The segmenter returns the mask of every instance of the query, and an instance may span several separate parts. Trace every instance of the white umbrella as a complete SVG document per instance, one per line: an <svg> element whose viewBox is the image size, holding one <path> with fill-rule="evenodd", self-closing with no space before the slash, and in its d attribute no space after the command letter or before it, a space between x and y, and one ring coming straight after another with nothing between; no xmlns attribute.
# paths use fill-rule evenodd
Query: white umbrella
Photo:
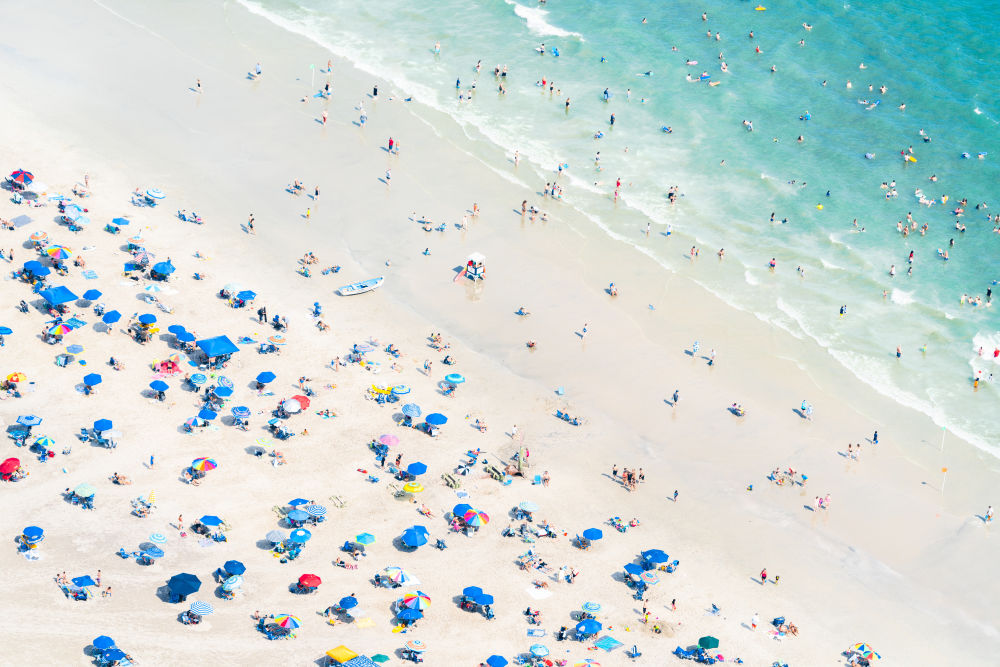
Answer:
<svg viewBox="0 0 1000 667"><path fill-rule="evenodd" d="M301 404L297 400L293 399L289 399L284 401L282 405L284 410L289 413L297 413L301 411Z"/></svg>

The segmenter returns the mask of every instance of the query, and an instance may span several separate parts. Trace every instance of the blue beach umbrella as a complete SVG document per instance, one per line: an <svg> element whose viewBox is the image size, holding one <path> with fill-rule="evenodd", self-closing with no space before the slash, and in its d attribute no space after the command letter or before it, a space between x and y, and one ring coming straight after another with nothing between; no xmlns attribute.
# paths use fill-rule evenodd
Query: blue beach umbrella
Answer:
<svg viewBox="0 0 1000 667"><path fill-rule="evenodd" d="M289 538L293 542L303 544L308 541L311 537L311 531L304 529L296 529L291 532Z"/></svg>
<svg viewBox="0 0 1000 667"><path fill-rule="evenodd" d="M287 503L289 506L296 507L303 505L309 504L309 500L302 498L295 498Z"/></svg>
<svg viewBox="0 0 1000 667"><path fill-rule="evenodd" d="M35 526L28 526L23 529L22 534L27 541L33 544L41 541L44 537L44 531L42 528Z"/></svg>
<svg viewBox="0 0 1000 667"><path fill-rule="evenodd" d="M102 296L102 292L96 289L90 289L85 291L82 297L85 300L91 301L99 298Z"/></svg>
<svg viewBox="0 0 1000 667"><path fill-rule="evenodd" d="M199 386L203 384L207 381L207 375L200 373L194 373L190 378L190 382L195 385Z"/></svg>
<svg viewBox="0 0 1000 667"><path fill-rule="evenodd" d="M339 606L344 609L350 609L355 607L359 604L356 598L352 596L347 596L339 600Z"/></svg>
<svg viewBox="0 0 1000 667"><path fill-rule="evenodd" d="M91 645L98 650L106 650L115 647L115 643L113 639L108 636L101 635L92 640Z"/></svg>
<svg viewBox="0 0 1000 667"><path fill-rule="evenodd" d="M588 540L593 541L599 540L603 538L603 533L600 529L594 528L588 528L583 533L583 537Z"/></svg>
<svg viewBox="0 0 1000 667"><path fill-rule="evenodd" d="M85 385L90 386L94 386L99 385L102 381L102 375L95 373L91 373L84 376L83 381Z"/></svg>
<svg viewBox="0 0 1000 667"><path fill-rule="evenodd" d="M433 413L426 416L425 421L429 424L437 426L443 425L447 423L447 417L442 414L438 413Z"/></svg>
<svg viewBox="0 0 1000 667"><path fill-rule="evenodd" d="M490 605L494 603L494 596L486 593L480 595L475 597L475 602L481 605Z"/></svg>
<svg viewBox="0 0 1000 667"><path fill-rule="evenodd" d="M169 260L168 261L160 262L153 265L152 269L157 273L164 275L169 275L173 273L176 269Z"/></svg>
<svg viewBox="0 0 1000 667"><path fill-rule="evenodd" d="M112 224L120 226L126 226L130 224L130 221L125 218L119 217L112 220Z"/></svg>
<svg viewBox="0 0 1000 667"><path fill-rule="evenodd" d="M294 509L290 511L286 515L289 520L298 522L307 520L310 516L307 512L298 509Z"/></svg>
<svg viewBox="0 0 1000 667"><path fill-rule="evenodd" d="M148 313L146 313L138 316L138 321L143 324L151 324L156 323L157 319L155 315Z"/></svg>
<svg viewBox="0 0 1000 667"><path fill-rule="evenodd" d="M396 385L391 390L392 394L396 396L410 394L411 390L408 386L404 385Z"/></svg>
<svg viewBox="0 0 1000 667"><path fill-rule="evenodd" d="M249 418L251 415L251 410L246 406L238 406L231 409L232 416L242 419Z"/></svg>
<svg viewBox="0 0 1000 667"><path fill-rule="evenodd" d="M465 378L460 374L456 373L452 373L445 376L445 381L451 384L460 384L465 382Z"/></svg>
<svg viewBox="0 0 1000 667"><path fill-rule="evenodd" d="M149 386L152 389L156 391L166 391L169 389L169 385L165 382L161 380L156 380L151 382Z"/></svg>
<svg viewBox="0 0 1000 667"><path fill-rule="evenodd" d="M634 563L629 563L624 566L624 570L627 574L632 575L641 575L643 571L641 567Z"/></svg>
<svg viewBox="0 0 1000 667"><path fill-rule="evenodd" d="M222 398L226 398L230 397L233 393L233 389L225 387L217 387L212 391L217 397Z"/></svg>
<svg viewBox="0 0 1000 667"><path fill-rule="evenodd" d="M423 617L423 612L416 609L404 608L397 613L397 617L402 620L417 620Z"/></svg>
<svg viewBox="0 0 1000 667"><path fill-rule="evenodd" d="M191 612L197 615L202 616L208 615L214 612L214 609L212 605L203 601L196 601L191 603L189 608Z"/></svg>
<svg viewBox="0 0 1000 667"><path fill-rule="evenodd" d="M177 324L173 324L168 327L167 330L169 332L176 335L186 331L186 329L183 325Z"/></svg>
<svg viewBox="0 0 1000 667"><path fill-rule="evenodd" d="M267 371L257 374L256 381L262 384L267 384L275 380L277 376L272 372Z"/></svg>
<svg viewBox="0 0 1000 667"><path fill-rule="evenodd" d="M162 558L164 554L163 550L158 547L153 545L149 545L143 552L143 553L151 558L155 559Z"/></svg>
<svg viewBox="0 0 1000 667"><path fill-rule="evenodd" d="M187 343L194 342L195 338L194 334L186 331L182 331L181 333L175 335L178 341L183 343Z"/></svg>
<svg viewBox="0 0 1000 667"><path fill-rule="evenodd" d="M505 667L510 663L507 659L499 655L494 654L487 658L486 663L489 667Z"/></svg>
<svg viewBox="0 0 1000 667"><path fill-rule="evenodd" d="M422 413L421 409L418 405L410 403L403 406L401 410L404 415L414 419L418 418Z"/></svg>
<svg viewBox="0 0 1000 667"><path fill-rule="evenodd" d="M576 625L576 631L581 634L590 635L599 632L603 627L601 623L593 619L586 619Z"/></svg>
<svg viewBox="0 0 1000 667"><path fill-rule="evenodd" d="M0 335L9 335L13 333L13 330L9 327L4 326L0 326Z"/></svg>
<svg viewBox="0 0 1000 667"><path fill-rule="evenodd" d="M99 432L107 431L113 429L113 422L108 419L98 419L93 424L93 430Z"/></svg>
<svg viewBox="0 0 1000 667"><path fill-rule="evenodd" d="M537 657L546 657L550 652L548 648L544 645L540 644L533 644L529 649L531 654Z"/></svg>
<svg viewBox="0 0 1000 667"><path fill-rule="evenodd" d="M208 421L216 419L218 415L217 413L209 409L206 408L199 411L198 418Z"/></svg>
<svg viewBox="0 0 1000 667"><path fill-rule="evenodd" d="M22 415L17 418L16 422L22 425L31 427L40 425L42 422L42 418L34 415Z"/></svg>
<svg viewBox="0 0 1000 667"><path fill-rule="evenodd" d="M244 290L237 293L237 298L244 301L248 301L252 300L256 298L256 293L251 290Z"/></svg>
<svg viewBox="0 0 1000 667"><path fill-rule="evenodd" d="M483 591L480 587L476 586L470 586L463 589L462 594L467 597L474 598L483 595Z"/></svg>
<svg viewBox="0 0 1000 667"><path fill-rule="evenodd" d="M427 471L427 467L425 463L419 462L415 462L408 465L406 470L409 475L416 476L424 475Z"/></svg>
<svg viewBox="0 0 1000 667"><path fill-rule="evenodd" d="M245 573L246 569L245 565L242 562L234 560L229 560L224 563L223 568L229 575L241 575Z"/></svg>
<svg viewBox="0 0 1000 667"><path fill-rule="evenodd" d="M221 525L223 521L220 517L213 515L205 515L198 520L203 524L207 526L212 526L212 527Z"/></svg>
<svg viewBox="0 0 1000 667"><path fill-rule="evenodd" d="M458 517L462 517L469 511L473 509L471 505L464 503L460 503L455 506L452 510L452 514Z"/></svg>
<svg viewBox="0 0 1000 667"><path fill-rule="evenodd" d="M427 536L423 533L410 528L403 532L401 540L405 545L415 548L426 544L428 540Z"/></svg>
<svg viewBox="0 0 1000 667"><path fill-rule="evenodd" d="M184 596L197 592L201 586L201 581L196 575L188 573L181 573L170 578L167 583L170 590L177 595Z"/></svg>
<svg viewBox="0 0 1000 667"><path fill-rule="evenodd" d="M103 652L102 657L103 661L109 664L123 659L127 657L125 652L115 646Z"/></svg>
<svg viewBox="0 0 1000 667"><path fill-rule="evenodd" d="M107 311L102 317L102 321L106 324L113 324L117 322L121 319L121 314L115 310Z"/></svg>

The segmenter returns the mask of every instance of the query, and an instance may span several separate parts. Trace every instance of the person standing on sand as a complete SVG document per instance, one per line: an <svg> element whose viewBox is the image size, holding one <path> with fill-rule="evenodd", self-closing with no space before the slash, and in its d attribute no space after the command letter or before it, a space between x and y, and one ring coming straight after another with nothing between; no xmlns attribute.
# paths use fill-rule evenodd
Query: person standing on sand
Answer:
<svg viewBox="0 0 1000 667"><path fill-rule="evenodd" d="M758 612L755 612L752 617L750 622L751 626L751 629L755 631L759 622L759 617L757 613Z"/></svg>
<svg viewBox="0 0 1000 667"><path fill-rule="evenodd" d="M767 578L767 572L765 567L761 571L760 575L761 583L765 585Z"/></svg>
<svg viewBox="0 0 1000 667"><path fill-rule="evenodd" d="M988 508L985 513L984 518L984 523L988 525L992 522L994 512L992 506L988 506Z"/></svg>
<svg viewBox="0 0 1000 667"><path fill-rule="evenodd" d="M582 328L581 335L581 339L585 339L588 329L588 323L585 322Z"/></svg>
<svg viewBox="0 0 1000 667"><path fill-rule="evenodd" d="M679 495L679 491L676 489L675 488L673 495L673 502L675 502L676 504Z"/></svg>
<svg viewBox="0 0 1000 667"><path fill-rule="evenodd" d="M385 173L385 181L388 188L390 186L391 178L391 169L387 169Z"/></svg>
<svg viewBox="0 0 1000 667"><path fill-rule="evenodd" d="M872 442L875 445L879 444L878 443L878 432L879 431L875 430L873 435Z"/></svg>
<svg viewBox="0 0 1000 667"><path fill-rule="evenodd" d="M324 126L327 122L328 117L328 113L325 109L322 113L322 123Z"/></svg>
<svg viewBox="0 0 1000 667"><path fill-rule="evenodd" d="M155 461L154 455L150 455L149 464L149 468L153 470Z"/></svg>
<svg viewBox="0 0 1000 667"><path fill-rule="evenodd" d="M612 475L613 479L617 479L618 477L618 471L617 464L614 464L612 470Z"/></svg>
<svg viewBox="0 0 1000 667"><path fill-rule="evenodd" d="M199 77L196 81L196 90L198 93L202 93L202 85Z"/></svg>
<svg viewBox="0 0 1000 667"><path fill-rule="evenodd" d="M672 396L672 402L674 407L677 407L676 406L679 401L679 390L675 389Z"/></svg>

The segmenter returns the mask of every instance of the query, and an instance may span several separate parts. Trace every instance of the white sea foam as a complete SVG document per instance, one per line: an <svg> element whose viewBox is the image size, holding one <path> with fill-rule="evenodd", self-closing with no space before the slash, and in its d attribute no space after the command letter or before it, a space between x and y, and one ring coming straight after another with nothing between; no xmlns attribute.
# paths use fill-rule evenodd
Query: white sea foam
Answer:
<svg viewBox="0 0 1000 667"><path fill-rule="evenodd" d="M553 25L547 22L545 17L550 13L546 10L535 7L527 7L519 4L511 0L505 0L506 4L513 6L516 15L525 20L527 28L533 33L541 35L550 35L560 37L575 37L583 41L583 37L579 33L568 31Z"/></svg>
<svg viewBox="0 0 1000 667"><path fill-rule="evenodd" d="M891 302L901 305L905 305L913 303L917 300L913 297L913 292L907 292L900 289L893 289L890 296Z"/></svg>

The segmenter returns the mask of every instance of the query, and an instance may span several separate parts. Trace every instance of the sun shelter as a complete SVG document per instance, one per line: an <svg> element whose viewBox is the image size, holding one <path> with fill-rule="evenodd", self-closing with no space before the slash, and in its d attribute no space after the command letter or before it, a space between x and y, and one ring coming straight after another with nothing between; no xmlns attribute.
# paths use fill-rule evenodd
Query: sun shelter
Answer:
<svg viewBox="0 0 1000 667"><path fill-rule="evenodd" d="M333 649L327 651L326 655L328 659L328 664L343 664L359 656L356 652L343 645L341 645Z"/></svg>
<svg viewBox="0 0 1000 667"><path fill-rule="evenodd" d="M70 290L64 286L57 286L40 291L39 295L43 297L48 304L55 306L77 300L79 298Z"/></svg>
<svg viewBox="0 0 1000 667"><path fill-rule="evenodd" d="M225 363L234 354L240 350L227 336L222 335L211 338L199 340L196 344L208 358L209 364L215 367Z"/></svg>
<svg viewBox="0 0 1000 667"><path fill-rule="evenodd" d="M184 601L186 597L198 591L201 586L201 580L195 575L187 573L182 573L172 577L167 581L167 585L170 592L170 602L180 602Z"/></svg>

